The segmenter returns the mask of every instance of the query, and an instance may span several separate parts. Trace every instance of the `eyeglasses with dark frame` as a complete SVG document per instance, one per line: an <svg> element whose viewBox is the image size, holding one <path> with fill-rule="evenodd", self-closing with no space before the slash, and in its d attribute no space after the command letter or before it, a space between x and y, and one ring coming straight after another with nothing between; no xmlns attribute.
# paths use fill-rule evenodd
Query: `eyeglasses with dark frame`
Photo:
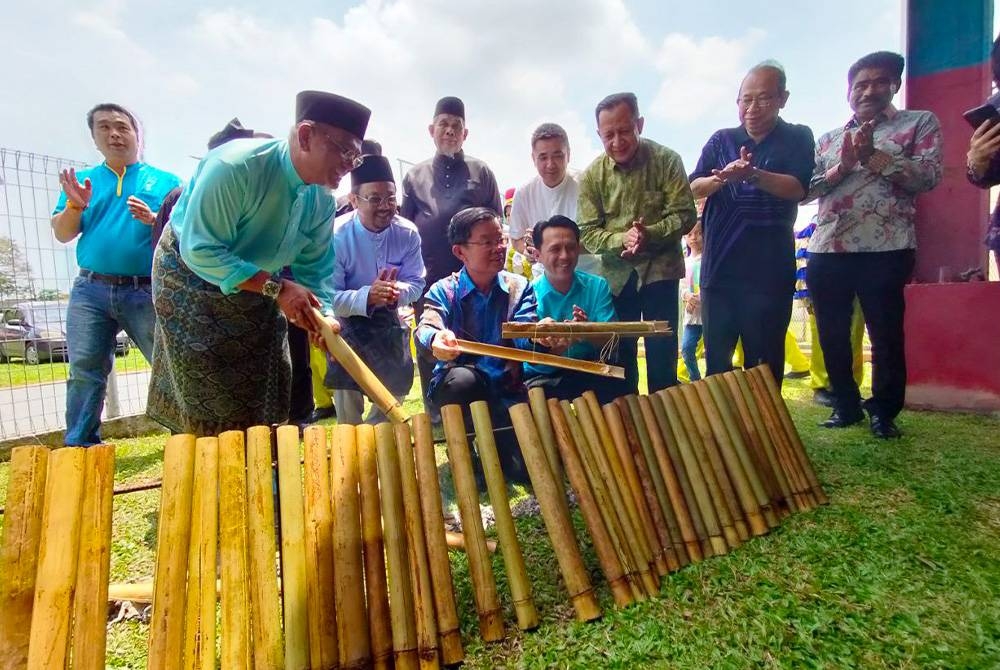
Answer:
<svg viewBox="0 0 1000 670"><path fill-rule="evenodd" d="M355 194L357 198L361 199L376 209L381 207L384 205L389 205L393 207L397 205L396 195L394 194L383 197L376 195L366 197L359 194Z"/></svg>
<svg viewBox="0 0 1000 670"><path fill-rule="evenodd" d="M501 247L506 247L508 243L507 240L501 237L496 239L475 241L467 241L463 243L463 245L479 247L490 249Z"/></svg>

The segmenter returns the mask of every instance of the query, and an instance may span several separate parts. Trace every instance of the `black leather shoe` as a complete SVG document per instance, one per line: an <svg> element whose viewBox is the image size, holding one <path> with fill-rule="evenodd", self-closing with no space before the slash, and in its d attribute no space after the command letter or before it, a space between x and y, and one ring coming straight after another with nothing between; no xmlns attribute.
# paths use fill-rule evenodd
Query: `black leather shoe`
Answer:
<svg viewBox="0 0 1000 670"><path fill-rule="evenodd" d="M827 407L833 408L835 404L835 399L832 393L828 390L824 388L819 388L814 391L813 400L816 404Z"/></svg>
<svg viewBox="0 0 1000 670"><path fill-rule="evenodd" d="M321 408L315 408L308 418L307 420L310 424L319 422L324 419L336 417L336 408L331 404L330 406Z"/></svg>
<svg viewBox="0 0 1000 670"><path fill-rule="evenodd" d="M872 413L870 417L870 426L871 432L876 438L883 439L891 439L901 437L902 433L896 425L893 419L884 418Z"/></svg>
<svg viewBox="0 0 1000 670"><path fill-rule="evenodd" d="M854 425L860 423L864 418L864 414L859 410L856 414L842 415L839 411L835 409L827 420L823 421L819 425L824 428L842 428Z"/></svg>

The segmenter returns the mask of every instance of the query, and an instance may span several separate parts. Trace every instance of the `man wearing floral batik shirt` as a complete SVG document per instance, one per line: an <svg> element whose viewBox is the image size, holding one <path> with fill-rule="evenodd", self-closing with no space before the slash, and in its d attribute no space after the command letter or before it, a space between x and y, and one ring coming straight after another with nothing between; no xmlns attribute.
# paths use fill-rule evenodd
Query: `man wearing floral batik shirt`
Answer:
<svg viewBox="0 0 1000 670"><path fill-rule="evenodd" d="M813 300L818 329L835 401L833 415L820 425L837 429L863 420L862 407L868 412L872 434L882 439L901 435L894 421L904 404L906 381L903 323L904 307L903 287L910 278L915 262L916 235L914 225L915 197L935 187L942 177L941 152L942 137L938 119L930 111L896 110L890 102L900 87L904 58L892 52L874 52L853 63L848 72L848 102L855 113L845 126L821 135L816 148L816 163L808 198L819 200L818 221L808 247L807 285ZM873 357L873 396L862 404L858 387L853 377L850 332L852 306L855 296L859 299L872 343Z"/></svg>

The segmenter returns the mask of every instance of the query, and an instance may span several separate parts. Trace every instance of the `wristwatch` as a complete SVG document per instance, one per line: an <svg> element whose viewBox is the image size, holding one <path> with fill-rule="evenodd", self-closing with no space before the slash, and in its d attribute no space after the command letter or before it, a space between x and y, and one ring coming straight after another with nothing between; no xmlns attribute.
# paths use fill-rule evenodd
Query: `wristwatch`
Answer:
<svg viewBox="0 0 1000 670"><path fill-rule="evenodd" d="M275 275L273 275L265 281L261 289L261 294L276 301L282 287L282 283L280 278Z"/></svg>

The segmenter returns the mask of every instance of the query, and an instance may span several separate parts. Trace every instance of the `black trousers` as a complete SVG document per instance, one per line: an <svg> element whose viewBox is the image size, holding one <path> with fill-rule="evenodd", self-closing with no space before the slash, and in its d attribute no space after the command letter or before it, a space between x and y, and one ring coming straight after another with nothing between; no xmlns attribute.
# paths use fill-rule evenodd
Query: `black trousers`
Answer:
<svg viewBox="0 0 1000 670"><path fill-rule="evenodd" d="M678 332L677 324L678 310L678 280L664 280L650 283L638 288L638 275L634 271L625 286L612 300L619 320L624 321L654 320L669 321L672 333L669 337L644 337L648 390L651 393L677 384ZM637 338L621 338L618 350L618 362L625 370L625 381L630 393L638 393Z"/></svg>
<svg viewBox="0 0 1000 670"><path fill-rule="evenodd" d="M776 380L782 381L785 361L784 350L785 336L791 317L793 295L790 287L788 293L755 291L750 287L702 287L702 312L707 374L712 375L732 370L732 360L737 341L741 339L744 352L744 367L748 368L764 363L768 364Z"/></svg>
<svg viewBox="0 0 1000 670"><path fill-rule="evenodd" d="M873 373L872 398L865 402L865 408L872 414L892 420L901 410L905 402L906 370L903 323L905 307L903 289L912 274L915 262L914 249L886 252L860 253L811 253L807 267L807 285L813 302L819 336L837 408L841 413L856 414L861 408L860 392L852 374L852 354L850 340L850 325L854 296L859 299L872 345Z"/></svg>
<svg viewBox="0 0 1000 670"><path fill-rule="evenodd" d="M314 408L308 332L288 322L288 342L291 360L291 376L289 422L293 424L307 421Z"/></svg>

